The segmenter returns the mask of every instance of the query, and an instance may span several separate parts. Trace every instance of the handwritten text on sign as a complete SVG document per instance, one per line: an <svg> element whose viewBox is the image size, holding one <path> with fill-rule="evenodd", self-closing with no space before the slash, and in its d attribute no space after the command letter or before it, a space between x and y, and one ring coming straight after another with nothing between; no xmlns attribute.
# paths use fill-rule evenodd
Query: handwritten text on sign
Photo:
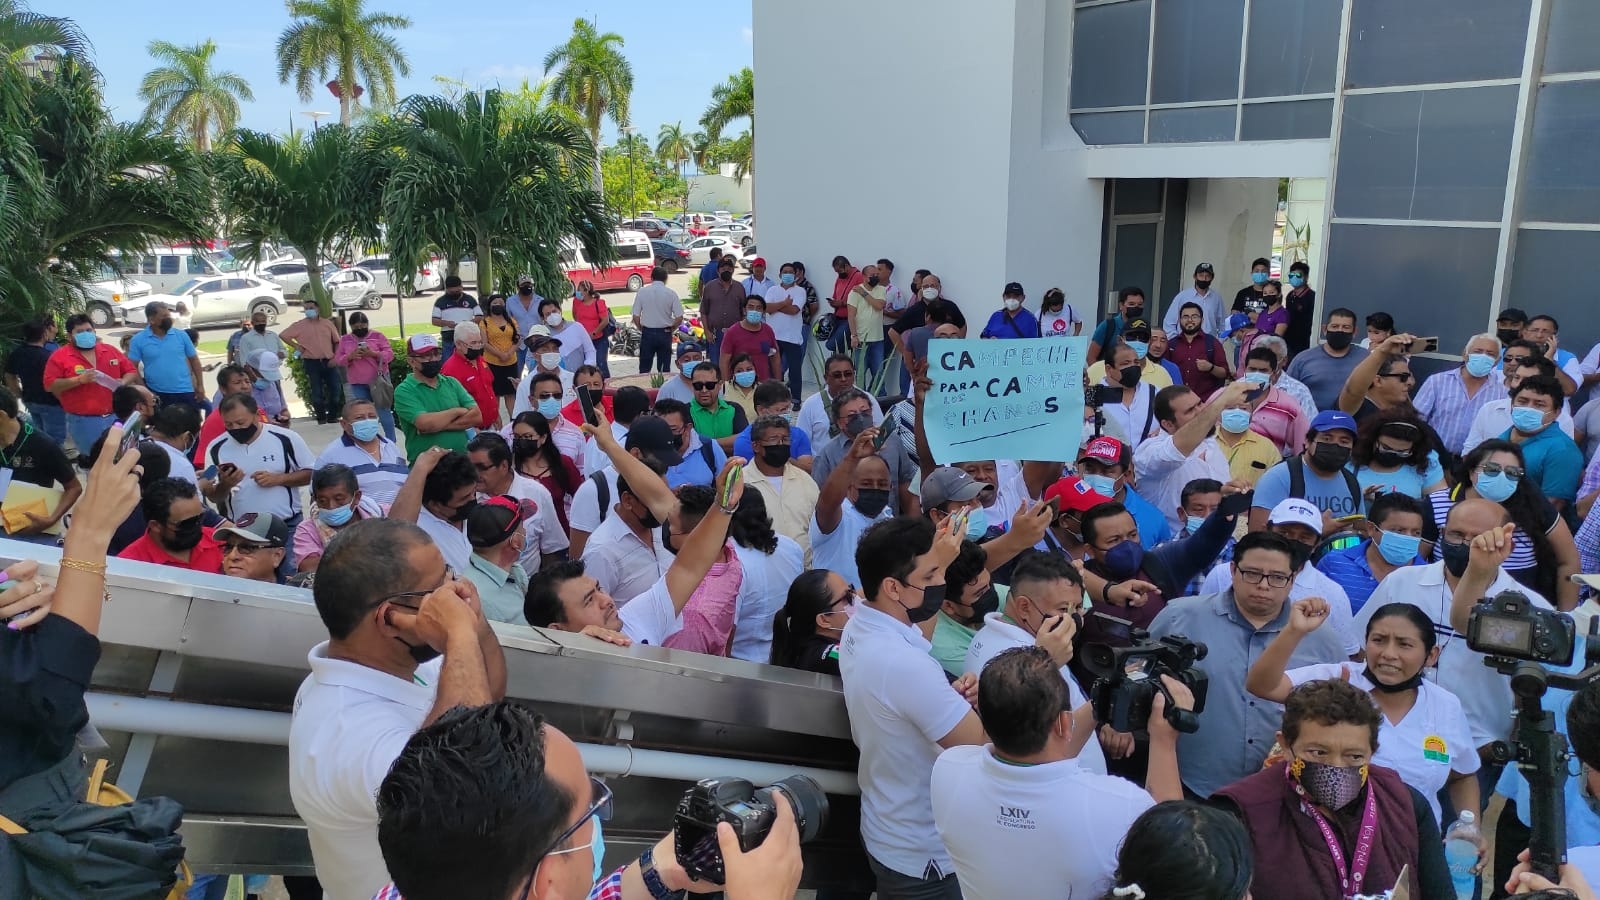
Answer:
<svg viewBox="0 0 1600 900"><path fill-rule="evenodd" d="M1088 337L1011 340L943 339L928 343L930 389L924 411L927 439L935 459L941 464L990 459L1049 460L1075 457L1083 429L1084 390L1083 379Z"/></svg>

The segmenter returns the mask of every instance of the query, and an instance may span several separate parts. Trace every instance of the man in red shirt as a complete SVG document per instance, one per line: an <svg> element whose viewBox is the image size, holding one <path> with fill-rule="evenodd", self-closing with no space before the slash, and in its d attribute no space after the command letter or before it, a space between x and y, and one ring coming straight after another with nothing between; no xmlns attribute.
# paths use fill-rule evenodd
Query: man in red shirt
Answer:
<svg viewBox="0 0 1600 900"><path fill-rule="evenodd" d="M500 404L494 392L494 376L483 357L486 340L479 326L473 321L463 321L455 327L454 344L457 351L448 357L441 368L441 374L458 380L473 398L482 415L481 430L490 430L498 427L500 419Z"/></svg>
<svg viewBox="0 0 1600 900"><path fill-rule="evenodd" d="M119 558L148 562L194 571L218 574L222 569L223 551L210 528L202 524L205 511L194 483L183 478L165 478L157 481L144 490L140 506L147 523L145 533L118 554Z"/></svg>
<svg viewBox="0 0 1600 900"><path fill-rule="evenodd" d="M832 314L837 317L837 323L827 341L827 346L830 351L847 355L850 351L846 309L850 292L856 287L864 283L864 277L861 271L852 265L846 257L839 255L833 259L832 266L836 274L836 281L829 299Z"/></svg>
<svg viewBox="0 0 1600 900"><path fill-rule="evenodd" d="M1165 359L1180 368L1183 383L1206 401L1231 378L1226 351L1221 341L1203 331L1204 312L1198 304L1186 301L1181 307L1179 317L1180 333L1170 339Z"/></svg>
<svg viewBox="0 0 1600 900"><path fill-rule="evenodd" d="M66 320L67 341L51 355L45 366L43 382L47 389L59 399L66 416L68 433L80 454L86 454L95 441L114 422L112 394L117 386L139 382L138 368L115 346L100 341L87 314L76 314Z"/></svg>
<svg viewBox="0 0 1600 900"><path fill-rule="evenodd" d="M771 326L765 323L766 300L761 296L751 295L746 298L742 317L739 322L724 333L720 353L720 368L724 380L734 380L732 357L741 353L749 355L755 368L755 381L764 381L776 378L779 371L779 354L776 336ZM745 384L739 386L748 388L752 385Z"/></svg>

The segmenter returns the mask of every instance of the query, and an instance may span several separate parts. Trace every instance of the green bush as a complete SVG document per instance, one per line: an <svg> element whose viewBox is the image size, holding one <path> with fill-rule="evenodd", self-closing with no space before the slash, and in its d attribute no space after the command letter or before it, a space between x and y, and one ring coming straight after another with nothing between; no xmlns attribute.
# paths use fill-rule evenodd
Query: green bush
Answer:
<svg viewBox="0 0 1600 900"><path fill-rule="evenodd" d="M681 299L686 303L693 303L698 304L700 291L700 279L698 269L690 274L688 282L687 292L687 296Z"/></svg>
<svg viewBox="0 0 1600 900"><path fill-rule="evenodd" d="M394 355L389 367L390 381L397 385L410 373L404 339L389 338L389 342ZM298 397L299 396L303 404L310 395L309 381L301 359L296 357L287 360L287 366Z"/></svg>

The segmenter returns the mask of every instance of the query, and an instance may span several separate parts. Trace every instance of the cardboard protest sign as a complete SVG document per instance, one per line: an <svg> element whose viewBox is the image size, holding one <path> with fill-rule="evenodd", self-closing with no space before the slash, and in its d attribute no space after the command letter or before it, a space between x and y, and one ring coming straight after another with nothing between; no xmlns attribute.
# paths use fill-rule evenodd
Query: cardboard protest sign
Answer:
<svg viewBox="0 0 1600 900"><path fill-rule="evenodd" d="M928 347L928 376L933 383L925 401L924 429L935 460L940 464L993 459L1045 460L1075 458L1084 426L1084 395L1083 378L1089 338L1081 337L1010 340L942 339L931 341Z"/></svg>

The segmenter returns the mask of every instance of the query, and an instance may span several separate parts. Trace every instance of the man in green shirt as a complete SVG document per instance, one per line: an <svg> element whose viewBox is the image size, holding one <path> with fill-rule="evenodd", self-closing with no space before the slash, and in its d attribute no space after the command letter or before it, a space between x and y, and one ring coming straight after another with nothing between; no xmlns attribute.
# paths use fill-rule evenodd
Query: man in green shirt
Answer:
<svg viewBox="0 0 1600 900"><path fill-rule="evenodd" d="M441 375L442 353L438 336L431 334L417 334L410 337L407 346L411 375L394 388L394 414L404 433L404 446L409 461L413 466L424 451L434 446L464 452L473 431L483 424L478 405L460 382L451 377Z"/></svg>
<svg viewBox="0 0 1600 900"><path fill-rule="evenodd" d="M691 384L694 394L694 402L689 405L693 426L703 439L716 441L725 453L732 454L735 437L750 425L743 408L730 402L721 395L720 371L716 365L708 361L697 364L691 371Z"/></svg>
<svg viewBox="0 0 1600 900"><path fill-rule="evenodd" d="M946 599L935 619L930 653L953 679L963 675L968 648L988 613L996 611L1003 600L1000 591L1003 586L994 584L986 567L987 555L983 547L970 540L963 540L958 558L946 568Z"/></svg>

